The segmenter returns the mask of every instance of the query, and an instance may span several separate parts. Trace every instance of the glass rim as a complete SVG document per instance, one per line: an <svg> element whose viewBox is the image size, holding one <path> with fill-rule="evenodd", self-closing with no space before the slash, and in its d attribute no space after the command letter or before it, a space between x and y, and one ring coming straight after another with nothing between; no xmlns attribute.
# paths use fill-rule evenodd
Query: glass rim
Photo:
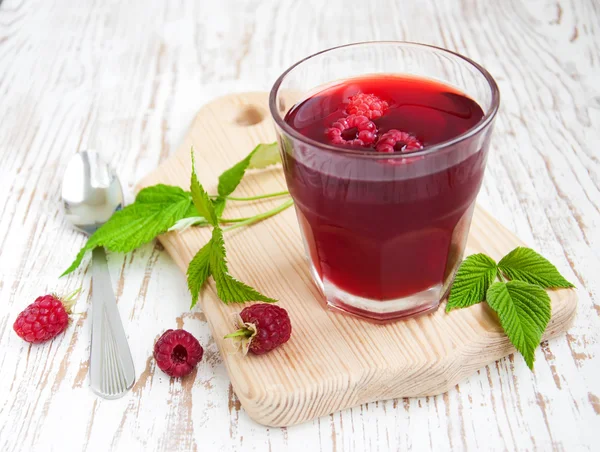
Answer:
<svg viewBox="0 0 600 452"><path fill-rule="evenodd" d="M488 127L494 119L499 109L500 96L499 89L493 77L484 67L467 57L453 51L432 45L408 41L366 41L347 44L326 49L310 55L298 61L284 71L275 82L269 94L269 107L271 115L278 126L288 134L297 139L318 148L355 157L365 157L375 159L404 159L425 156L441 150L447 149L458 143L475 135ZM314 140L302 134L287 124L277 109L277 96L282 83L290 72L305 62L320 55L343 48L367 46L370 45L400 45L406 47L416 47L443 52L459 59L477 69L487 82L492 94L491 104L480 121L464 132L450 139L429 146L425 146L422 150L408 153L376 153L372 151L339 147Z"/></svg>

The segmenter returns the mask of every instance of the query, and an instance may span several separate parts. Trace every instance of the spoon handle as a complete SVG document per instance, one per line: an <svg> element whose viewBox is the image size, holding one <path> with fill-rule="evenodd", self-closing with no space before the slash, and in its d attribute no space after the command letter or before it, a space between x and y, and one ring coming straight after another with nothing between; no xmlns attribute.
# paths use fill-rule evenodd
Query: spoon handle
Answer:
<svg viewBox="0 0 600 452"><path fill-rule="evenodd" d="M92 293L92 313L93 317L90 362L90 385L92 390L101 397L109 399L121 398L133 386L135 379L135 374L132 356L118 310L107 264L105 251L103 247L98 247L93 250L92 264L93 268Z"/></svg>

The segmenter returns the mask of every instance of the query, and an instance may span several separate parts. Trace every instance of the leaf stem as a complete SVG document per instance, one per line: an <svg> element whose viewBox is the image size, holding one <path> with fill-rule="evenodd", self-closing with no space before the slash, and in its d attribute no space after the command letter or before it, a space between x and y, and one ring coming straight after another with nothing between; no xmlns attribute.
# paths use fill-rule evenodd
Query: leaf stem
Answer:
<svg viewBox="0 0 600 452"><path fill-rule="evenodd" d="M278 197L282 196L289 195L289 191L285 190L287 191L283 191L254 196L246 197L238 197L228 196L224 198L232 201L251 201L270 198L274 197ZM217 194L210 197L213 198L218 198Z"/></svg>
<svg viewBox="0 0 600 452"><path fill-rule="evenodd" d="M244 221L246 221L254 217L243 217L241 218L219 218L219 222L222 223L238 223Z"/></svg>
<svg viewBox="0 0 600 452"><path fill-rule="evenodd" d="M233 225L223 229L223 231L229 231L234 229L240 227L254 223L270 217L279 213L293 205L293 200L289 199L280 205L270 210L238 222Z"/></svg>

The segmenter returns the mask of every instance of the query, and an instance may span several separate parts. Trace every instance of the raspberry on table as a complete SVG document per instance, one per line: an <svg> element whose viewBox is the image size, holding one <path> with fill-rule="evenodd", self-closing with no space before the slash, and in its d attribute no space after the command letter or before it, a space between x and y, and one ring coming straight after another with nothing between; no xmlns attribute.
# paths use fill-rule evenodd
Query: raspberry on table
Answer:
<svg viewBox="0 0 600 452"><path fill-rule="evenodd" d="M18 315L14 323L13 328L17 335L27 342L34 343L41 343L49 340L61 333L66 329L69 323L69 317L74 301L74 296L80 291L76 291L71 295L63 300L54 294L50 294L39 297L23 311Z"/></svg>
<svg viewBox="0 0 600 452"><path fill-rule="evenodd" d="M155 344L153 354L159 368L168 375L172 377L182 377L190 374L203 357L203 349L198 340L190 333L182 329L174 330L170 329L165 331Z"/></svg>
<svg viewBox="0 0 600 452"><path fill-rule="evenodd" d="M406 132L395 129L392 129L381 135L376 145L376 151L384 153L405 152L414 152L423 149L422 143L414 136Z"/></svg>
<svg viewBox="0 0 600 452"><path fill-rule="evenodd" d="M362 115L351 115L339 119L332 124L330 128L327 128L325 132L331 143L340 145L363 146L369 145L375 142L377 129L376 125L366 116Z"/></svg>
<svg viewBox="0 0 600 452"><path fill-rule="evenodd" d="M233 333L225 336L225 338L229 338L241 340L244 353L251 352L258 355L264 354L274 349L289 340L292 329L290 319L286 310L273 304L259 303L247 307L240 312L238 322L239 329Z"/></svg>
<svg viewBox="0 0 600 452"><path fill-rule="evenodd" d="M382 100L377 96L373 94L358 93L351 97L345 111L351 115L363 115L372 120L379 118L383 115L389 106L389 105L386 101Z"/></svg>

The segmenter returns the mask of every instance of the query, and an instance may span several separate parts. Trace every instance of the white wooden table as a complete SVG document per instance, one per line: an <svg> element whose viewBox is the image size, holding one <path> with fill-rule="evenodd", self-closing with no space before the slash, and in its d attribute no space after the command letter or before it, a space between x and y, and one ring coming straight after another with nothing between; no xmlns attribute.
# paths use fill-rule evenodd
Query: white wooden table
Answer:
<svg viewBox="0 0 600 452"><path fill-rule="evenodd" d="M5 0L0 3L0 429L0 450L78 451L135 450L271 450L336 451L395 450L598 450L600 425L600 8L598 0L324 1L66 0ZM579 287L580 307L576 323L567 335L546 343L537 352L535 373L530 373L519 355L487 366L443 396L371 403L291 428L266 428L248 419L235 397L202 312L188 310L190 300L184 277L158 244L149 244L129 255L109 255L109 265L139 377L133 391L117 402L94 397L87 385L90 327L90 272L83 269L64 279L56 279L85 240L68 227L59 209L60 181L67 160L78 148L96 148L112 161L129 188L175 149L197 109L216 95L245 90L267 90L278 75L293 62L320 49L354 41L383 39L420 41L446 47L468 55L488 68L501 86L502 102L480 202L504 224L551 260ZM11 331L15 315L39 295L56 290L64 293L83 284L83 294L75 309L81 313L63 336L42 346L29 346ZM194 378L182 385L156 370L151 354L154 341L166 328L185 327L205 344L206 354Z"/></svg>

